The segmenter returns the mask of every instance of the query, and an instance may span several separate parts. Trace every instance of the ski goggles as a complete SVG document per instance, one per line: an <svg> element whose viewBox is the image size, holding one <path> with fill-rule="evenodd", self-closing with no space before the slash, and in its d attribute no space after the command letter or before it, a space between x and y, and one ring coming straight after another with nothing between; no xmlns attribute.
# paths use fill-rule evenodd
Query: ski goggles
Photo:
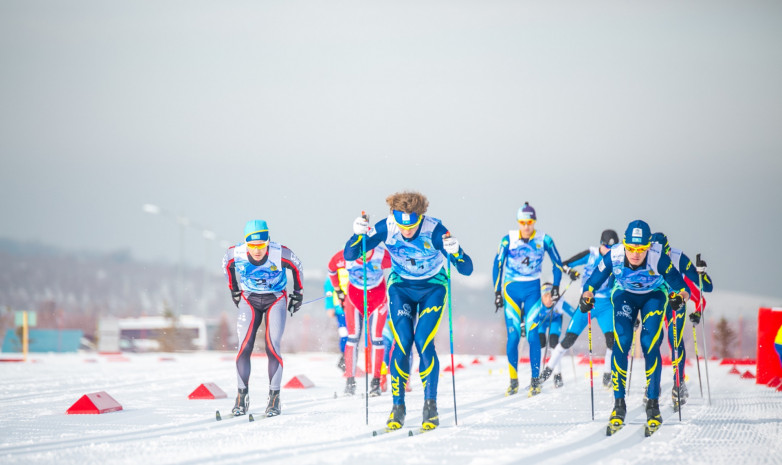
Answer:
<svg viewBox="0 0 782 465"><path fill-rule="evenodd" d="M631 253L641 253L648 250L651 246L651 243L640 245L635 245L629 244L625 241L623 241L624 246L626 251L627 251Z"/></svg>
<svg viewBox="0 0 782 465"><path fill-rule="evenodd" d="M528 226L532 225L537 221L535 220L532 219L528 220L518 220L518 223L523 226Z"/></svg>
<svg viewBox="0 0 782 465"><path fill-rule="evenodd" d="M247 247L251 249L263 249L267 247L268 245L268 241L259 243L248 242L246 243Z"/></svg>
<svg viewBox="0 0 782 465"><path fill-rule="evenodd" d="M415 228L419 225L422 220L423 216L415 213L407 213L396 210L394 210L393 215L396 223L399 228L406 230L410 230Z"/></svg>

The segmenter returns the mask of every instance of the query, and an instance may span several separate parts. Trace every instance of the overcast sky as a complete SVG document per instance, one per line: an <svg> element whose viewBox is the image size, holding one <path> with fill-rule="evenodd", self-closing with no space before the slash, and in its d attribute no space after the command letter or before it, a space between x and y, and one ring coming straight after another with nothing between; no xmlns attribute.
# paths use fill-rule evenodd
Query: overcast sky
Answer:
<svg viewBox="0 0 782 465"><path fill-rule="evenodd" d="M430 197L430 215L441 219L475 261L476 275L487 275L500 238L516 225L516 210L527 200L537 209L538 229L551 235L564 258L597 243L602 229L615 228L621 235L628 222L641 217L693 257L702 252L718 288L781 297L782 165L782 1L460 1L67 1L4 0L0 4L0 237L37 241L73 249L130 250L135 258L177 262L180 239L175 219L143 213L142 204L153 203L215 231L220 238L239 241L247 219L267 219L273 238L295 250L308 270L324 270L331 255L345 244L354 217L366 209L374 222L388 213L384 197L399 190L416 189ZM189 264L219 269L222 250L190 230L183 241Z"/></svg>

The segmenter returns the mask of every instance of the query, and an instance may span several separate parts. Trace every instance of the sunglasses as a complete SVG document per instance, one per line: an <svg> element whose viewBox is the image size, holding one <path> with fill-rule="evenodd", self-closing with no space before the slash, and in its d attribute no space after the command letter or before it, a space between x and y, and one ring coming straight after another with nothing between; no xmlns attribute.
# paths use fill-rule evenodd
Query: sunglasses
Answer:
<svg viewBox="0 0 782 465"><path fill-rule="evenodd" d="M247 247L251 249L262 249L268 246L268 242L264 242L262 243L246 243Z"/></svg>
<svg viewBox="0 0 782 465"><path fill-rule="evenodd" d="M643 245L634 245L628 244L624 242L623 241L625 249L629 252L634 253L640 253L645 251L649 249L651 245L651 243Z"/></svg>
<svg viewBox="0 0 782 465"><path fill-rule="evenodd" d="M535 222L535 220L518 220L518 223L521 225L526 226L533 225Z"/></svg>
<svg viewBox="0 0 782 465"><path fill-rule="evenodd" d="M420 223L423 217L424 216L419 216L418 220L414 223L410 225L403 225L397 222L397 226L401 229L406 230L410 230L416 228Z"/></svg>

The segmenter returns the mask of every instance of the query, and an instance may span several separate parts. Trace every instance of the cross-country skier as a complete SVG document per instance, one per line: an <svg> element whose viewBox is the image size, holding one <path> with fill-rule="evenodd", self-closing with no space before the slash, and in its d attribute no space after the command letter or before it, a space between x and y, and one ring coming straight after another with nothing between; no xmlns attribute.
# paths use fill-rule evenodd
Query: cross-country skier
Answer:
<svg viewBox="0 0 782 465"><path fill-rule="evenodd" d="M711 292L713 288L713 283L710 276L705 272L706 266L704 261L700 267L693 265L689 257L681 250L670 246L666 235L660 232L655 232L651 237L653 242L660 244L664 253L670 257L674 267L684 276L690 295L690 299L696 303L696 311L689 316L694 325L700 321L702 299L700 299L698 285L700 274L700 280L703 284L703 292ZM686 355L683 337L684 333L686 305L676 311L676 327L678 334L674 336L673 311L669 306L664 318L668 329L668 341L673 354L673 341L676 341L677 359L672 362L674 369L672 395L674 410L679 410L679 398L682 404L686 403L689 394L685 381L685 369ZM677 369L678 371L678 381L680 388L677 395Z"/></svg>
<svg viewBox="0 0 782 465"><path fill-rule="evenodd" d="M419 356L419 371L424 390L423 429L433 429L439 425L436 401L439 375L439 363L434 344L434 339L448 301L447 288L448 278L444 267L448 259L462 275L471 275L473 268L472 260L463 252L456 237L446 236L448 230L438 219L425 215L429 201L419 192L401 192L390 195L386 200L392 212L388 217L376 223L370 232L368 219L363 216L356 218L353 225L354 235L348 240L344 252L345 260L355 260L362 254L362 239L366 238L366 251L384 242L392 260L392 270L388 279L388 289L390 308L390 325L395 341L390 368L393 407L385 426L390 430L402 428L406 413L404 384L410 376L409 356L414 342Z"/></svg>
<svg viewBox="0 0 782 465"><path fill-rule="evenodd" d="M530 351L531 380L528 396L540 394L541 389L538 377L540 369L540 348L537 324L528 319L530 309L541 297L540 277L545 253L549 255L553 268L553 283L550 296L555 303L559 300L559 286L563 269L560 257L551 237L544 233L535 230L536 214L535 209L526 202L517 212L519 228L512 230L502 238L493 265L493 275L496 312L503 307L508 335L506 350L509 363L510 383L505 395L517 394L519 386L517 370L518 366L518 347L521 337L523 318ZM532 329L536 334L529 334Z"/></svg>
<svg viewBox="0 0 782 465"><path fill-rule="evenodd" d="M336 366L345 372L345 363L344 352L348 333L346 327L345 316L342 302L339 297L339 293L335 293L330 277L327 276L324 282L325 305L325 309L329 317L334 317L337 323L340 348L340 357ZM345 285L343 289L342 284L342 277L340 274L340 288L343 294L347 286L347 277L345 274Z"/></svg>
<svg viewBox="0 0 782 465"><path fill-rule="evenodd" d="M663 253L660 245L651 242L651 232L647 222L636 220L629 224L625 232L623 243L615 245L603 257L595 271L587 282L580 301L580 310L588 313L594 306L594 293L611 275L616 280L611 297L614 309L614 348L612 356L612 378L615 402L606 433L610 436L623 426L626 413L625 394L629 348L634 334L634 323L640 311L642 327L640 341L644 353L648 393L646 434L651 435L662 423L658 401L660 389L661 369L660 345L664 314L669 304L677 311L689 297L682 275L674 268L669 257ZM666 284L677 293L669 301Z"/></svg>
<svg viewBox="0 0 782 465"><path fill-rule="evenodd" d="M557 348L562 328L563 314L566 314L573 318L574 314L581 314L563 299L555 303L551 297L552 283L544 283L541 288L541 298L533 307L532 312L539 312L538 320L539 320L538 330L541 348L542 352L548 343L551 349ZM556 388L563 387L563 382L559 360L555 363L552 364L554 376L554 384ZM551 375L552 369L547 367L549 374L547 377ZM541 377L541 383L546 380L543 377L545 370ZM547 329L549 334L548 341L546 335Z"/></svg>
<svg viewBox="0 0 782 465"><path fill-rule="evenodd" d="M244 228L245 242L229 248L223 260L223 267L234 302L238 307L237 328L239 347L236 361L238 393L232 412L235 416L247 414L250 402L248 388L251 369L251 356L257 332L265 316L264 336L268 361L268 374L270 382L268 404L265 412L267 416L280 415L280 388L283 366L279 348L286 321L286 306L291 315L300 309L302 302L303 277L301 262L290 249L270 240L267 223L263 220L250 220ZM288 296L286 269L291 270L294 291Z"/></svg>
<svg viewBox="0 0 782 465"><path fill-rule="evenodd" d="M611 360L614 337L613 307L610 297L613 279L608 279L594 292L595 298L592 317L596 319L605 338L606 350L602 383L607 388L611 386ZM570 279L577 279L579 275L573 268L584 264L581 282L585 285L597 267L603 255L607 253L611 247L619 242L617 232L608 228L601 233L600 243L599 247L592 247L564 261L564 267L568 269ZM564 353L573 346L579 336L588 325L587 314L577 311L572 317L567 328L565 336L562 341L553 351L550 359L541 375L541 382L547 380L556 369Z"/></svg>
<svg viewBox="0 0 782 465"><path fill-rule="evenodd" d="M367 313L364 307L364 263L361 256L354 260L345 260L342 249L336 253L329 262L328 271L332 284L339 288L339 270L347 270L348 284L346 294L341 288L335 291L344 307L348 337L344 352L347 379L346 381L345 394L354 396L356 388L355 375L359 349L359 343L364 325L364 317L368 312L369 337L372 348L372 377L369 395L374 397L381 394L380 378L384 350L382 332L385 326L388 313L386 286L383 270L391 268L391 260L384 245L380 244L375 248L367 250L366 265Z"/></svg>

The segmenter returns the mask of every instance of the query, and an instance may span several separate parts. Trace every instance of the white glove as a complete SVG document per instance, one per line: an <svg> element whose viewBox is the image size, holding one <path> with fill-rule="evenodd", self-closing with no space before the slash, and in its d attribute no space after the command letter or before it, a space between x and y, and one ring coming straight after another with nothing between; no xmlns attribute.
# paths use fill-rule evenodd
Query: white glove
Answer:
<svg viewBox="0 0 782 465"><path fill-rule="evenodd" d="M353 227L353 231L355 235L367 235L369 228L369 224L367 219L363 216L359 216L354 220Z"/></svg>
<svg viewBox="0 0 782 465"><path fill-rule="evenodd" d="M458 240L454 237L447 237L443 239L443 246L446 252L450 254L458 254L459 250L459 244Z"/></svg>

